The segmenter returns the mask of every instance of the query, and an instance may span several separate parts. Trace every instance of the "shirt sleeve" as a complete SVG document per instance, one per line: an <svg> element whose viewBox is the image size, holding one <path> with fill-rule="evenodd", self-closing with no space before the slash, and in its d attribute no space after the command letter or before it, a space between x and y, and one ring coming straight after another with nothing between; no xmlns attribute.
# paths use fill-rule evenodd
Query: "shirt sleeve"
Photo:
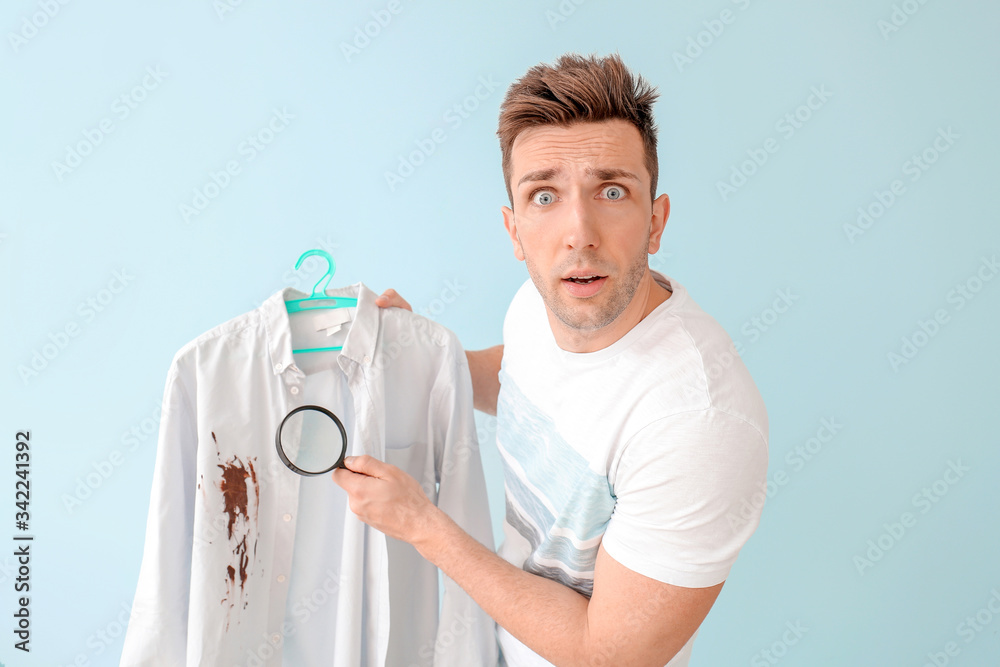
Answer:
<svg viewBox="0 0 1000 667"><path fill-rule="evenodd" d="M471 378L464 351L452 334L450 361L439 375L433 390L432 414L435 419L435 460L438 477L438 507L475 539L490 549L495 549L485 481L474 418ZM494 667L498 660L494 620L484 612L470 596L450 578L443 574L443 595L433 662L435 667Z"/></svg>
<svg viewBox="0 0 1000 667"><path fill-rule="evenodd" d="M195 412L174 358L165 387L143 554L136 592L125 637L120 665L124 667L185 665L186 645L193 531L193 509L195 493L196 435Z"/></svg>
<svg viewBox="0 0 1000 667"><path fill-rule="evenodd" d="M757 527L763 503L767 468L767 436L739 417L714 408L673 415L651 423L627 442L619 459L612 487L618 499L602 542L607 553L625 567L656 580L678 586L694 588L709 587L724 581L741 548Z"/></svg>

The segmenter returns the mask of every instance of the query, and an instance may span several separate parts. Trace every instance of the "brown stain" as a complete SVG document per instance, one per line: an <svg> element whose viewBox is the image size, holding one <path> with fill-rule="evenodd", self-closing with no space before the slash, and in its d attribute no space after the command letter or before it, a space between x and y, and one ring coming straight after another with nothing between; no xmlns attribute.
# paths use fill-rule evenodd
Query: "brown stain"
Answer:
<svg viewBox="0 0 1000 667"><path fill-rule="evenodd" d="M224 604L228 601L230 610L236 606L232 600L238 582L240 598L244 596L246 583L250 573L251 558L248 552L248 537L253 540L253 561L256 557L257 541L256 528L260 495L259 482L253 462L255 457L248 458L245 464L234 454L231 459L218 467L221 471L221 480L217 486L223 494L224 510L228 517L228 537L236 561L226 567L226 580L227 596L220 601ZM249 490L252 484L253 490L254 510L253 525L249 514ZM245 528L240 530L237 524L237 518L242 515ZM218 453L218 440L213 430L211 434ZM246 608L248 603L245 599L241 608ZM229 627L229 617L227 613L226 629ZM237 535L233 536L235 527Z"/></svg>
<svg viewBox="0 0 1000 667"><path fill-rule="evenodd" d="M250 475L240 460L235 455L229 463L217 465L222 471L222 480L220 484L220 490L222 491L225 505L224 510L228 517L228 535L231 540L233 536L233 527L238 516L242 514L245 520L249 520L247 509L247 487L246 480Z"/></svg>
<svg viewBox="0 0 1000 667"><path fill-rule="evenodd" d="M249 563L247 552L246 534L243 538L235 547L234 554L238 556L239 566L240 585L241 593L243 592L247 578L247 570Z"/></svg>

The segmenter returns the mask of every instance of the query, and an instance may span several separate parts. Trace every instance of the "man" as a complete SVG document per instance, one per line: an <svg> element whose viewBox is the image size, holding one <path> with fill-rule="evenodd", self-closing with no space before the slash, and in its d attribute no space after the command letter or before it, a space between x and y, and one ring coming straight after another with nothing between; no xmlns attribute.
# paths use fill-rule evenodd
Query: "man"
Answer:
<svg viewBox="0 0 1000 667"><path fill-rule="evenodd" d="M417 483L399 470L369 457L351 458L333 477L350 495L351 509L365 522L410 544L461 586L496 620L503 657L508 665L687 665L693 637L718 595L740 548L757 526L759 514L746 518L741 507L766 481L768 424L763 400L723 329L701 310L678 282L649 270L648 254L657 252L669 211L668 195L655 196L657 175L656 132L650 108L657 93L613 56L600 59L566 55L553 66L536 66L509 88L501 109L499 131L510 206L501 209L517 260L525 261L530 277L511 302L504 325L504 345L468 354L477 408L498 415L497 444L504 462L507 502L504 543L497 555L477 543L427 500ZM408 305L391 290L380 298L380 305Z"/></svg>

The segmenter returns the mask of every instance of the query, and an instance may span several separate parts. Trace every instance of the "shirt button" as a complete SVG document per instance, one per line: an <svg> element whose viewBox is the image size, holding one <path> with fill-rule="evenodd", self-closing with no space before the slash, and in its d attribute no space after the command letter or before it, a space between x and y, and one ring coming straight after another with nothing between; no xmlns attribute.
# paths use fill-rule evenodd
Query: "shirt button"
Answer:
<svg viewBox="0 0 1000 667"><path fill-rule="evenodd" d="M366 364L366 365L371 363L371 359L370 357L366 355L363 360L363 363Z"/></svg>
<svg viewBox="0 0 1000 667"><path fill-rule="evenodd" d="M275 372L281 372L283 369L283 365L280 363L275 363L274 368Z"/></svg>
<svg viewBox="0 0 1000 667"><path fill-rule="evenodd" d="M292 386L290 389L291 394L296 395L299 393L299 388L296 386Z"/></svg>
<svg viewBox="0 0 1000 667"><path fill-rule="evenodd" d="M286 522L288 522L292 519L291 514L285 513L282 518Z"/></svg>
<svg viewBox="0 0 1000 667"><path fill-rule="evenodd" d="M279 583L283 583L284 582L286 578L285 575L278 575L277 578L276 578Z"/></svg>
<svg viewBox="0 0 1000 667"><path fill-rule="evenodd" d="M276 633L272 635L272 643L276 645L280 642L280 638L281 639L279 634Z"/></svg>

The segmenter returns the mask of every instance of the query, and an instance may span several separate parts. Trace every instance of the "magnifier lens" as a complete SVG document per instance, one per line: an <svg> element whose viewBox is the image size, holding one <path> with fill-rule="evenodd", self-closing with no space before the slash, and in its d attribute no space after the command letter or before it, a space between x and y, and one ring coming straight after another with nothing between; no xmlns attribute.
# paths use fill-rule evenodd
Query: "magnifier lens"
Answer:
<svg viewBox="0 0 1000 667"><path fill-rule="evenodd" d="M330 471L342 463L347 443L345 430L339 419L330 412L318 406L304 406L291 411L282 422L276 435L276 445L279 456L288 468L300 474L307 475L318 475Z"/></svg>

